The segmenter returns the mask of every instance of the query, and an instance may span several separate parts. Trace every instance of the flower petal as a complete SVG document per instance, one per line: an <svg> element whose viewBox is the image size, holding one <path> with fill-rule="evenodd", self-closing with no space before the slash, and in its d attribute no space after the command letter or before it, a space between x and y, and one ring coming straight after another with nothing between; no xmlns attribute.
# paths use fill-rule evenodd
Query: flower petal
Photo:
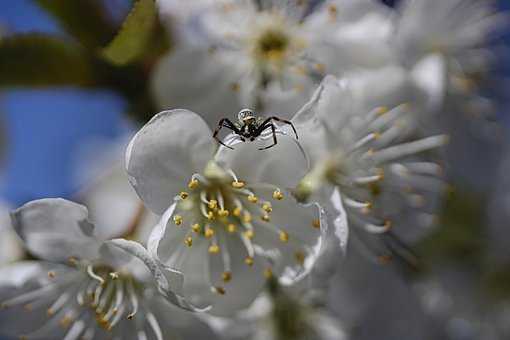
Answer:
<svg viewBox="0 0 510 340"><path fill-rule="evenodd" d="M209 308L197 308L186 301L183 297L176 293L182 291L183 278L181 273L175 270L162 266L157 260L153 258L143 246L137 242L123 239L114 239L105 243L118 248L139 259L145 264L156 280L160 293L170 302L177 306L190 311L204 311Z"/></svg>
<svg viewBox="0 0 510 340"><path fill-rule="evenodd" d="M42 199L30 202L15 211L11 215L13 227L23 241L30 252L42 259L58 262L65 262L71 257L93 260L97 257L100 243L94 236L94 226L88 219L88 212L86 207L63 199Z"/></svg>
<svg viewBox="0 0 510 340"><path fill-rule="evenodd" d="M185 188L192 175L203 170L207 162L212 156L215 145L212 139L212 133L203 119L191 111L179 109L159 113L137 133L131 141L126 153L126 167L131 183L146 205L154 212L161 215L171 204L175 196Z"/></svg>
<svg viewBox="0 0 510 340"><path fill-rule="evenodd" d="M300 178L306 173L308 166L308 162L306 155L296 139L294 135L283 135L277 134L277 145L266 150L258 150L261 148L271 145L273 142L272 138L265 138L251 142L239 143L235 145L234 150L221 147L215 157L219 164L227 169L233 170L240 180L245 180L251 183L266 183L277 186L281 188L291 188L295 186Z"/></svg>
<svg viewBox="0 0 510 340"><path fill-rule="evenodd" d="M217 126L219 119L237 112L241 106L238 90L239 85L231 64L224 63L221 56L210 52L205 48L193 48L186 46L182 46L167 56L162 58L155 70L152 82L152 87L156 101L160 108L183 107L202 114L211 128Z"/></svg>

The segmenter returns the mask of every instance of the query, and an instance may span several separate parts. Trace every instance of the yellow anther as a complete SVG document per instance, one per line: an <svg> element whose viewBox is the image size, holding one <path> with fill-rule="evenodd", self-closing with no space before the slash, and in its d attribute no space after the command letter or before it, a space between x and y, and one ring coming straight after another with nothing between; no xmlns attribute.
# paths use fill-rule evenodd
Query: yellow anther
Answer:
<svg viewBox="0 0 510 340"><path fill-rule="evenodd" d="M50 278L54 278L56 275L54 271L49 271L48 274L49 279Z"/></svg>
<svg viewBox="0 0 510 340"><path fill-rule="evenodd" d="M244 236L247 238L251 240L254 236L254 231L252 230L248 230L244 232Z"/></svg>
<svg viewBox="0 0 510 340"><path fill-rule="evenodd" d="M193 224L191 228L193 232L198 233L201 231L201 228L199 224L197 223L195 224Z"/></svg>
<svg viewBox="0 0 510 340"><path fill-rule="evenodd" d="M303 252L299 251L297 251L294 255L296 260L300 265L304 265L305 258L305 254Z"/></svg>
<svg viewBox="0 0 510 340"><path fill-rule="evenodd" d="M228 224L227 227L227 231L230 233L235 233L237 230L237 228L235 224Z"/></svg>
<svg viewBox="0 0 510 340"><path fill-rule="evenodd" d="M249 265L247 266L252 266L254 264L254 260L253 257L248 256L248 257L245 258L245 264Z"/></svg>
<svg viewBox="0 0 510 340"><path fill-rule="evenodd" d="M335 5L331 5L329 6L328 7L328 11L330 19L331 20L336 20L338 11L337 7Z"/></svg>
<svg viewBox="0 0 510 340"><path fill-rule="evenodd" d="M59 322L60 326L63 328L68 328L73 321L73 319L72 318L68 316L64 316Z"/></svg>
<svg viewBox="0 0 510 340"><path fill-rule="evenodd" d="M283 193L279 190L275 190L273 193L273 198L277 200L282 200L284 197Z"/></svg>
<svg viewBox="0 0 510 340"><path fill-rule="evenodd" d="M212 211L208 211L207 215L207 219L210 220L214 220L214 212Z"/></svg>
<svg viewBox="0 0 510 340"><path fill-rule="evenodd" d="M384 107L380 107L376 109L376 113L379 115L381 115L387 113L389 111L388 108L383 106Z"/></svg>
<svg viewBox="0 0 510 340"><path fill-rule="evenodd" d="M218 245L216 244L212 244L214 245L210 245L209 250L208 248L209 253L214 254L215 254L219 253L220 249Z"/></svg>
<svg viewBox="0 0 510 340"><path fill-rule="evenodd" d="M321 63L318 63L314 65L315 69L320 73L325 73L326 67L325 69L325 65Z"/></svg>
<svg viewBox="0 0 510 340"><path fill-rule="evenodd" d="M75 266L77 263L77 259L74 257L69 257L68 260L69 264L73 266Z"/></svg>
<svg viewBox="0 0 510 340"><path fill-rule="evenodd" d="M191 247L193 243L192 237L187 237L184 241L184 242L186 246Z"/></svg>
<svg viewBox="0 0 510 340"><path fill-rule="evenodd" d="M287 232L283 231L281 231L279 235L280 241L284 242L285 243L289 241L289 234Z"/></svg>
<svg viewBox="0 0 510 340"><path fill-rule="evenodd" d="M392 222L388 220L387 219L384 223L384 227L385 231L386 231L390 230L392 226Z"/></svg>
<svg viewBox="0 0 510 340"><path fill-rule="evenodd" d="M179 195L181 199L185 200L186 199L189 197L189 193L184 191L182 191Z"/></svg>
<svg viewBox="0 0 510 340"><path fill-rule="evenodd" d="M253 203L257 203L258 201L258 197L254 195L249 195L247 198L249 202Z"/></svg>
<svg viewBox="0 0 510 340"><path fill-rule="evenodd" d="M273 276L273 272L271 268L266 268L264 271L264 277L267 279L271 279Z"/></svg>
<svg viewBox="0 0 510 340"><path fill-rule="evenodd" d="M270 222L270 216L269 214L265 214L261 216L261 219L266 222Z"/></svg>
<svg viewBox="0 0 510 340"><path fill-rule="evenodd" d="M312 226L317 229L320 229L321 223L320 219L314 219L312 222Z"/></svg>
<svg viewBox="0 0 510 340"><path fill-rule="evenodd" d="M213 289L215 293L219 294L220 295L225 295L226 293L225 289L222 287L214 287Z"/></svg>
<svg viewBox="0 0 510 340"><path fill-rule="evenodd" d="M246 223L250 223L252 220L252 216L249 212L245 212L243 217L243 221Z"/></svg>
<svg viewBox="0 0 510 340"><path fill-rule="evenodd" d="M199 181L196 179L191 179L189 183L188 184L188 188L191 189L196 189L199 185Z"/></svg>
<svg viewBox="0 0 510 340"><path fill-rule="evenodd" d="M240 207L236 207L233 211L233 216L240 217L241 215L242 209Z"/></svg>
<svg viewBox="0 0 510 340"><path fill-rule="evenodd" d="M230 282L232 278L232 273L228 271L222 273L222 280L225 282Z"/></svg>
<svg viewBox="0 0 510 340"><path fill-rule="evenodd" d="M183 221L183 217L180 215L175 215L173 218L174 223L178 226L180 226L181 225Z"/></svg>
<svg viewBox="0 0 510 340"><path fill-rule="evenodd" d="M213 199L209 201L208 204L209 209L216 209L217 207L218 202L215 200Z"/></svg>
<svg viewBox="0 0 510 340"><path fill-rule="evenodd" d="M232 184L233 187L239 189L243 188L245 185L245 183L241 181L233 181Z"/></svg>
<svg viewBox="0 0 510 340"><path fill-rule="evenodd" d="M109 275L112 280L117 280L119 278L119 274L116 272L110 272Z"/></svg>
<svg viewBox="0 0 510 340"><path fill-rule="evenodd" d="M210 227L206 227L205 232L205 234L204 232L206 238L210 238L215 235L215 231L211 228Z"/></svg>
<svg viewBox="0 0 510 340"><path fill-rule="evenodd" d="M239 92L240 88L240 84L236 82L230 84L230 89L235 92Z"/></svg>
<svg viewBox="0 0 510 340"><path fill-rule="evenodd" d="M262 209L268 213L271 213L272 211L272 207L270 203L268 202L267 202L262 205Z"/></svg>
<svg viewBox="0 0 510 340"><path fill-rule="evenodd" d="M222 209L218 211L218 216L223 217L225 217L229 216L229 211L225 209Z"/></svg>

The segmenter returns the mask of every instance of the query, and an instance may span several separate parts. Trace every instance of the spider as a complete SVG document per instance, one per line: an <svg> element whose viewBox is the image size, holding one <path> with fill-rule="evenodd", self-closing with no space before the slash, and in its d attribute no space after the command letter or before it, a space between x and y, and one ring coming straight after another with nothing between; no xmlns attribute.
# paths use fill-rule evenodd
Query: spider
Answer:
<svg viewBox="0 0 510 340"><path fill-rule="evenodd" d="M231 130L240 137L241 141L245 142L247 140L253 141L269 128L271 129L273 138L273 144L258 149L261 150L269 149L277 144L276 131L276 127L272 121L278 121L290 125L297 139L298 139L297 132L292 122L280 118L275 116L272 116L265 119L263 117L257 116L254 111L247 109L243 109L238 114L238 121L234 123L227 118L224 118L219 121L218 126L214 132L213 137L215 139L222 145L233 150L233 148L223 143L217 136L223 126Z"/></svg>

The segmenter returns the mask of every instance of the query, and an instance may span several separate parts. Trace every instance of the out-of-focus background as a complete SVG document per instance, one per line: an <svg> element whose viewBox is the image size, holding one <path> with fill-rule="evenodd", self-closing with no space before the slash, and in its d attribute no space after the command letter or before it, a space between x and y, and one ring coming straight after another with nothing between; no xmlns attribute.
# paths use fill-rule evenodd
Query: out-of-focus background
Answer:
<svg viewBox="0 0 510 340"><path fill-rule="evenodd" d="M102 61L96 54L112 40L132 6L131 0L78 1L83 7L83 12L56 10L51 1L19 0L0 0L0 203L2 214L31 200L46 197L61 197L84 202L84 195L103 176L122 164L122 150L132 133L156 111L147 84L150 71L156 59L169 47L156 42L144 47L151 51L132 64L117 66ZM363 327L353 333L354 339L478 339L484 327L502 327L482 334L493 334L492 339L499 339L499 334L510 334L510 200L510 150L506 130L510 125L508 105L501 105L495 119L504 123L497 135L490 133L480 135L466 146L461 144L451 146L449 180L456 189L443 207L442 227L418 244L416 251L427 266L418 273L398 273L399 279L384 281L389 286L381 287L377 279L362 283L368 294L387 294L386 305L372 306L373 314ZM503 103L510 103L510 29L494 38L501 49L493 75L499 82L489 95L496 97ZM392 305L399 298L417 302L405 304L409 310L393 310ZM499 0L501 10L510 10L510 0ZM383 277L395 273L382 267L377 269ZM336 302L342 305L342 287L339 288ZM394 6L398 0L383 0L387 6ZM22 35L26 37L26 42L10 38ZM132 195L128 188L120 190L121 194ZM340 317L350 317L338 309ZM430 333L430 327L437 327L436 331ZM392 295L397 290L406 293ZM12 62L13 55L20 62ZM127 208L119 204L118 209Z"/></svg>

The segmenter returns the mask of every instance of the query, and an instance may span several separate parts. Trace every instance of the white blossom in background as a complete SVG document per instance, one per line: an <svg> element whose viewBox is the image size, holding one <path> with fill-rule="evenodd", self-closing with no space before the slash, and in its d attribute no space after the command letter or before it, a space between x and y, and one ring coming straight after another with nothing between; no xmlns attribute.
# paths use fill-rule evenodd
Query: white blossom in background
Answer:
<svg viewBox="0 0 510 340"><path fill-rule="evenodd" d="M366 246L382 260L386 259L387 247L399 249L400 245L395 235L408 241L413 241L428 230L435 220L435 211L437 199L444 187L443 181L439 179L441 168L427 153L445 144L447 138L442 135L430 136L420 139L415 137L417 119L415 110L420 111L412 103L368 109L363 103L353 102L350 97L349 86L336 78L327 76L311 100L293 119L304 147L310 154L313 161L313 168L303 179L298 186L296 194L300 200L312 199L327 207L330 213L339 210L339 214L346 213L349 226L350 240ZM385 247L380 248L381 240Z"/></svg>
<svg viewBox="0 0 510 340"><path fill-rule="evenodd" d="M496 1L492 0L406 0L401 2L398 9L399 15L395 25L396 31L394 42L403 65L413 65L421 60L428 59L430 63L442 68L445 76L444 81L453 92L471 92L474 85L473 81L490 70L490 64L494 62L495 56L494 46L490 47L490 36L505 22L502 14L497 12Z"/></svg>
<svg viewBox="0 0 510 340"><path fill-rule="evenodd" d="M239 309L248 307L264 287L267 278L276 277L283 283L290 284L300 279L310 270L318 254L326 226L321 221L321 210L315 204L299 205L288 192L305 173L307 164L302 151L292 137L280 136L278 145L265 151L257 150L266 140L236 144L233 150L222 148L215 156L212 134L205 121L196 114L185 109L161 112L139 131L131 142L126 155L127 170L132 184L148 208L162 216L160 223L153 231L148 244L149 251L167 267L180 271L184 277L184 290L182 294L196 305L212 305L211 314L228 315Z"/></svg>
<svg viewBox="0 0 510 340"><path fill-rule="evenodd" d="M43 199L28 203L12 213L13 226L29 252L39 260L20 262L3 268L0 277L0 333L24 338L99 339L161 339L174 335L198 337L203 336L214 338L206 326L170 303L177 304L183 300L168 290L170 280L183 282L179 274L159 267L139 243L122 239L106 241L96 238L94 225L88 220L88 211L84 206L61 199ZM183 308L193 309L191 305L182 304Z"/></svg>
<svg viewBox="0 0 510 340"><path fill-rule="evenodd" d="M153 88L156 100L161 107L185 107L204 114L205 119L211 124L216 124L221 115L236 112L242 107L251 107L260 112L268 112L286 115L296 112L303 104L326 73L340 74L357 69L378 67L390 61L393 53L388 43L392 30L391 10L374 0L347 1L341 0L324 1L312 8L309 1L260 1L246 0L200 1L191 5L179 0L160 0L158 4L163 20L170 22L176 35L176 49L161 60L153 75Z"/></svg>
<svg viewBox="0 0 510 340"><path fill-rule="evenodd" d="M23 257L24 253L20 241L12 228L9 212L10 210L7 204L0 201L0 266L19 260Z"/></svg>
<svg viewBox="0 0 510 340"><path fill-rule="evenodd" d="M330 315L326 309L311 304L306 293L300 295L293 289L277 286L272 281L268 293L261 294L250 308L239 313L235 317L230 319L210 317L206 319L213 328L222 335L224 340L239 340L243 339L258 340L278 340L283 339L306 340L343 340L348 338L339 321Z"/></svg>

